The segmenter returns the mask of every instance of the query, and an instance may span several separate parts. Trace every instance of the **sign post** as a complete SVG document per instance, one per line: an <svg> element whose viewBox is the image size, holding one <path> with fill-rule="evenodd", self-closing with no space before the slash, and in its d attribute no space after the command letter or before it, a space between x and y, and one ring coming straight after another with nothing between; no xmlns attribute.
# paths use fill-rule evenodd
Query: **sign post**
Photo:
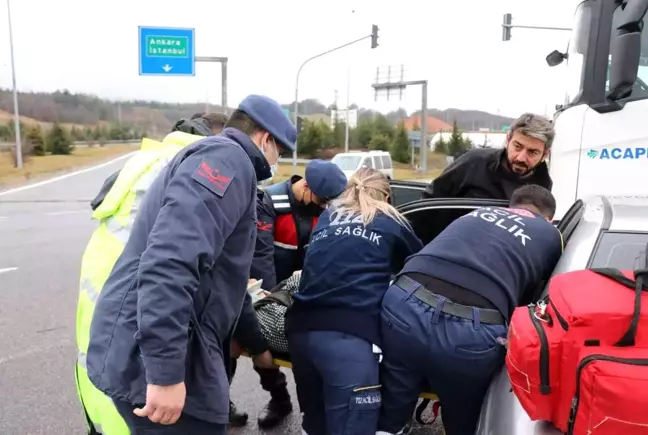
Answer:
<svg viewBox="0 0 648 435"><path fill-rule="evenodd" d="M195 46L194 29L154 27L145 27L139 26L139 75L195 76Z"/></svg>

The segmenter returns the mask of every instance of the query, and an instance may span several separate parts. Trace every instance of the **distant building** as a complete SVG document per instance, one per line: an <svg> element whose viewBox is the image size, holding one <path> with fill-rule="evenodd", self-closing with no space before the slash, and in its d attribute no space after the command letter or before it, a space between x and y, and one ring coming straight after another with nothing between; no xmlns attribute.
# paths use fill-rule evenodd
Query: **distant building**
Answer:
<svg viewBox="0 0 648 435"><path fill-rule="evenodd" d="M422 117L419 115L414 115L403 121L406 129L408 130L408 134L410 145L415 148L419 148L420 146L422 123ZM436 134L440 132L452 130L452 125L432 116L427 116L427 141L429 145L431 142L431 138Z"/></svg>
<svg viewBox="0 0 648 435"><path fill-rule="evenodd" d="M427 116L427 131L429 135L443 131L452 131L452 125L432 116ZM403 121L407 130L411 132L422 129L422 117L419 115L414 115Z"/></svg>

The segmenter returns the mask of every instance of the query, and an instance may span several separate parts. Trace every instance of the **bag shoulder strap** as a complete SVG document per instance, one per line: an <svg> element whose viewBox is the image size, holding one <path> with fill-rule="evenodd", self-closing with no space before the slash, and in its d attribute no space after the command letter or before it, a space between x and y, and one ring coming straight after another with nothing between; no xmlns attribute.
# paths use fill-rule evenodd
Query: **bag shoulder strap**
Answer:
<svg viewBox="0 0 648 435"><path fill-rule="evenodd" d="M624 335L615 345L617 347L625 347L634 346L641 312L642 292L648 290L647 281L648 283L648 243L644 255L644 268L634 270L635 279L634 281L624 276L619 270L611 268L591 269L594 272L607 277L635 291L634 310L630 326Z"/></svg>
<svg viewBox="0 0 648 435"><path fill-rule="evenodd" d="M592 268L591 271L611 279L635 291L636 282L623 275L620 270L612 268Z"/></svg>

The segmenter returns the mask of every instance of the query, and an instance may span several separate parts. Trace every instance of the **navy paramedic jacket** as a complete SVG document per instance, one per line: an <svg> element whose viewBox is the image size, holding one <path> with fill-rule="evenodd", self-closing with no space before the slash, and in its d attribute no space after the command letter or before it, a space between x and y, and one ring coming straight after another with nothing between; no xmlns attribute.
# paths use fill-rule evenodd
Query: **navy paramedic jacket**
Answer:
<svg viewBox="0 0 648 435"><path fill-rule="evenodd" d="M202 420L222 424L228 423L228 381L224 364L229 355L229 340L243 305L256 236L256 178L269 178L270 169L264 156L246 135L229 127L220 135L202 139L181 150L157 178L144 198L133 225L130 237L99 296L92 320L87 360L89 377L96 387L112 398L136 404L145 404L147 384L170 385L185 382L188 394L183 412Z"/></svg>
<svg viewBox="0 0 648 435"><path fill-rule="evenodd" d="M475 292L489 301L508 319L524 297L534 290L539 283L548 279L563 251L562 234L543 217L527 210L496 207L484 207L476 210L454 221L421 251L407 260L401 274L416 272L437 278Z"/></svg>
<svg viewBox="0 0 648 435"><path fill-rule="evenodd" d="M354 335L380 346L379 321L380 305L383 297L389 286L392 272L397 274L407 257L419 251L424 246L410 229L379 212L366 227L362 222L359 215L327 209L320 217L313 234L302 271L299 290L294 296L294 300L286 315L286 330L288 334L312 330L322 330L337 331Z"/></svg>

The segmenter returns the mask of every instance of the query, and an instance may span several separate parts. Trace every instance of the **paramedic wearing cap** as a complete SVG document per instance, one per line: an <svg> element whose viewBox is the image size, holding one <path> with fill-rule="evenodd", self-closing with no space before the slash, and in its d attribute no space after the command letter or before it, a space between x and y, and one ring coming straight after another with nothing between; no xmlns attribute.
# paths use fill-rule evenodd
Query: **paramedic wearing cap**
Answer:
<svg viewBox="0 0 648 435"><path fill-rule="evenodd" d="M256 236L256 182L271 177L270 166L278 160L278 147L294 150L296 130L277 102L263 96L251 95L243 100L220 135L199 140L178 152L150 187L134 220L130 237L98 298L92 321L87 356L88 375L93 384L112 399L133 434L195 434L226 435L228 420L228 380L224 363L229 357L229 340L244 303ZM271 356L265 352L265 357L255 359L258 365L272 366Z"/></svg>
<svg viewBox="0 0 648 435"><path fill-rule="evenodd" d="M273 288L275 284L288 278L297 270L301 270L305 253L311 234L324 207L332 199L340 195L346 187L347 179L341 169L334 163L322 160L312 160L305 169L305 178L295 174L289 180L269 186L264 189L271 204L266 213L259 213L259 239L252 268L252 278L264 279L264 288ZM269 276L272 272L276 276Z"/></svg>
<svg viewBox="0 0 648 435"><path fill-rule="evenodd" d="M286 315L286 332L300 408L304 414L301 428L309 435L375 435L381 401L379 380L380 302L389 285L391 273L399 271L406 258L422 248L422 243L413 233L408 223L388 201L390 192L388 179L379 170L361 167L350 179L346 191L323 212L314 231L302 271L299 288Z"/></svg>
<svg viewBox="0 0 648 435"><path fill-rule="evenodd" d="M305 252L312 232L325 205L331 200L339 196L347 186L347 179L341 169L333 163L321 160L313 160L306 168L304 178L297 175L286 181L268 187L259 194L257 210L258 227L256 247L250 277L263 280L263 288L270 289L302 268ZM292 404L285 376L278 368L255 368L259 375L262 388L270 394L271 398L258 417L259 428L267 429L277 425L292 412ZM250 346L240 341L245 338L248 343L257 343L255 347L262 350L263 335L255 340L252 333L258 329L252 323L256 321L256 317L247 320L237 326L237 333L243 327L247 332L246 337L236 337L240 344L250 350ZM233 373L236 368L236 359L230 363Z"/></svg>
<svg viewBox="0 0 648 435"><path fill-rule="evenodd" d="M480 208L456 220L417 254L411 256L383 299L381 317L381 329L384 358L381 369L383 401L379 426L380 434L395 434L406 425L412 415L423 380L431 386L441 402L443 421L446 435L474 435L483 401L492 378L502 367L506 350L502 340L507 336L507 325L514 308L531 297L538 284L549 278L562 252L562 235L550 222L555 212L556 203L551 193L541 186L528 185L514 191L508 208L492 207Z"/></svg>

